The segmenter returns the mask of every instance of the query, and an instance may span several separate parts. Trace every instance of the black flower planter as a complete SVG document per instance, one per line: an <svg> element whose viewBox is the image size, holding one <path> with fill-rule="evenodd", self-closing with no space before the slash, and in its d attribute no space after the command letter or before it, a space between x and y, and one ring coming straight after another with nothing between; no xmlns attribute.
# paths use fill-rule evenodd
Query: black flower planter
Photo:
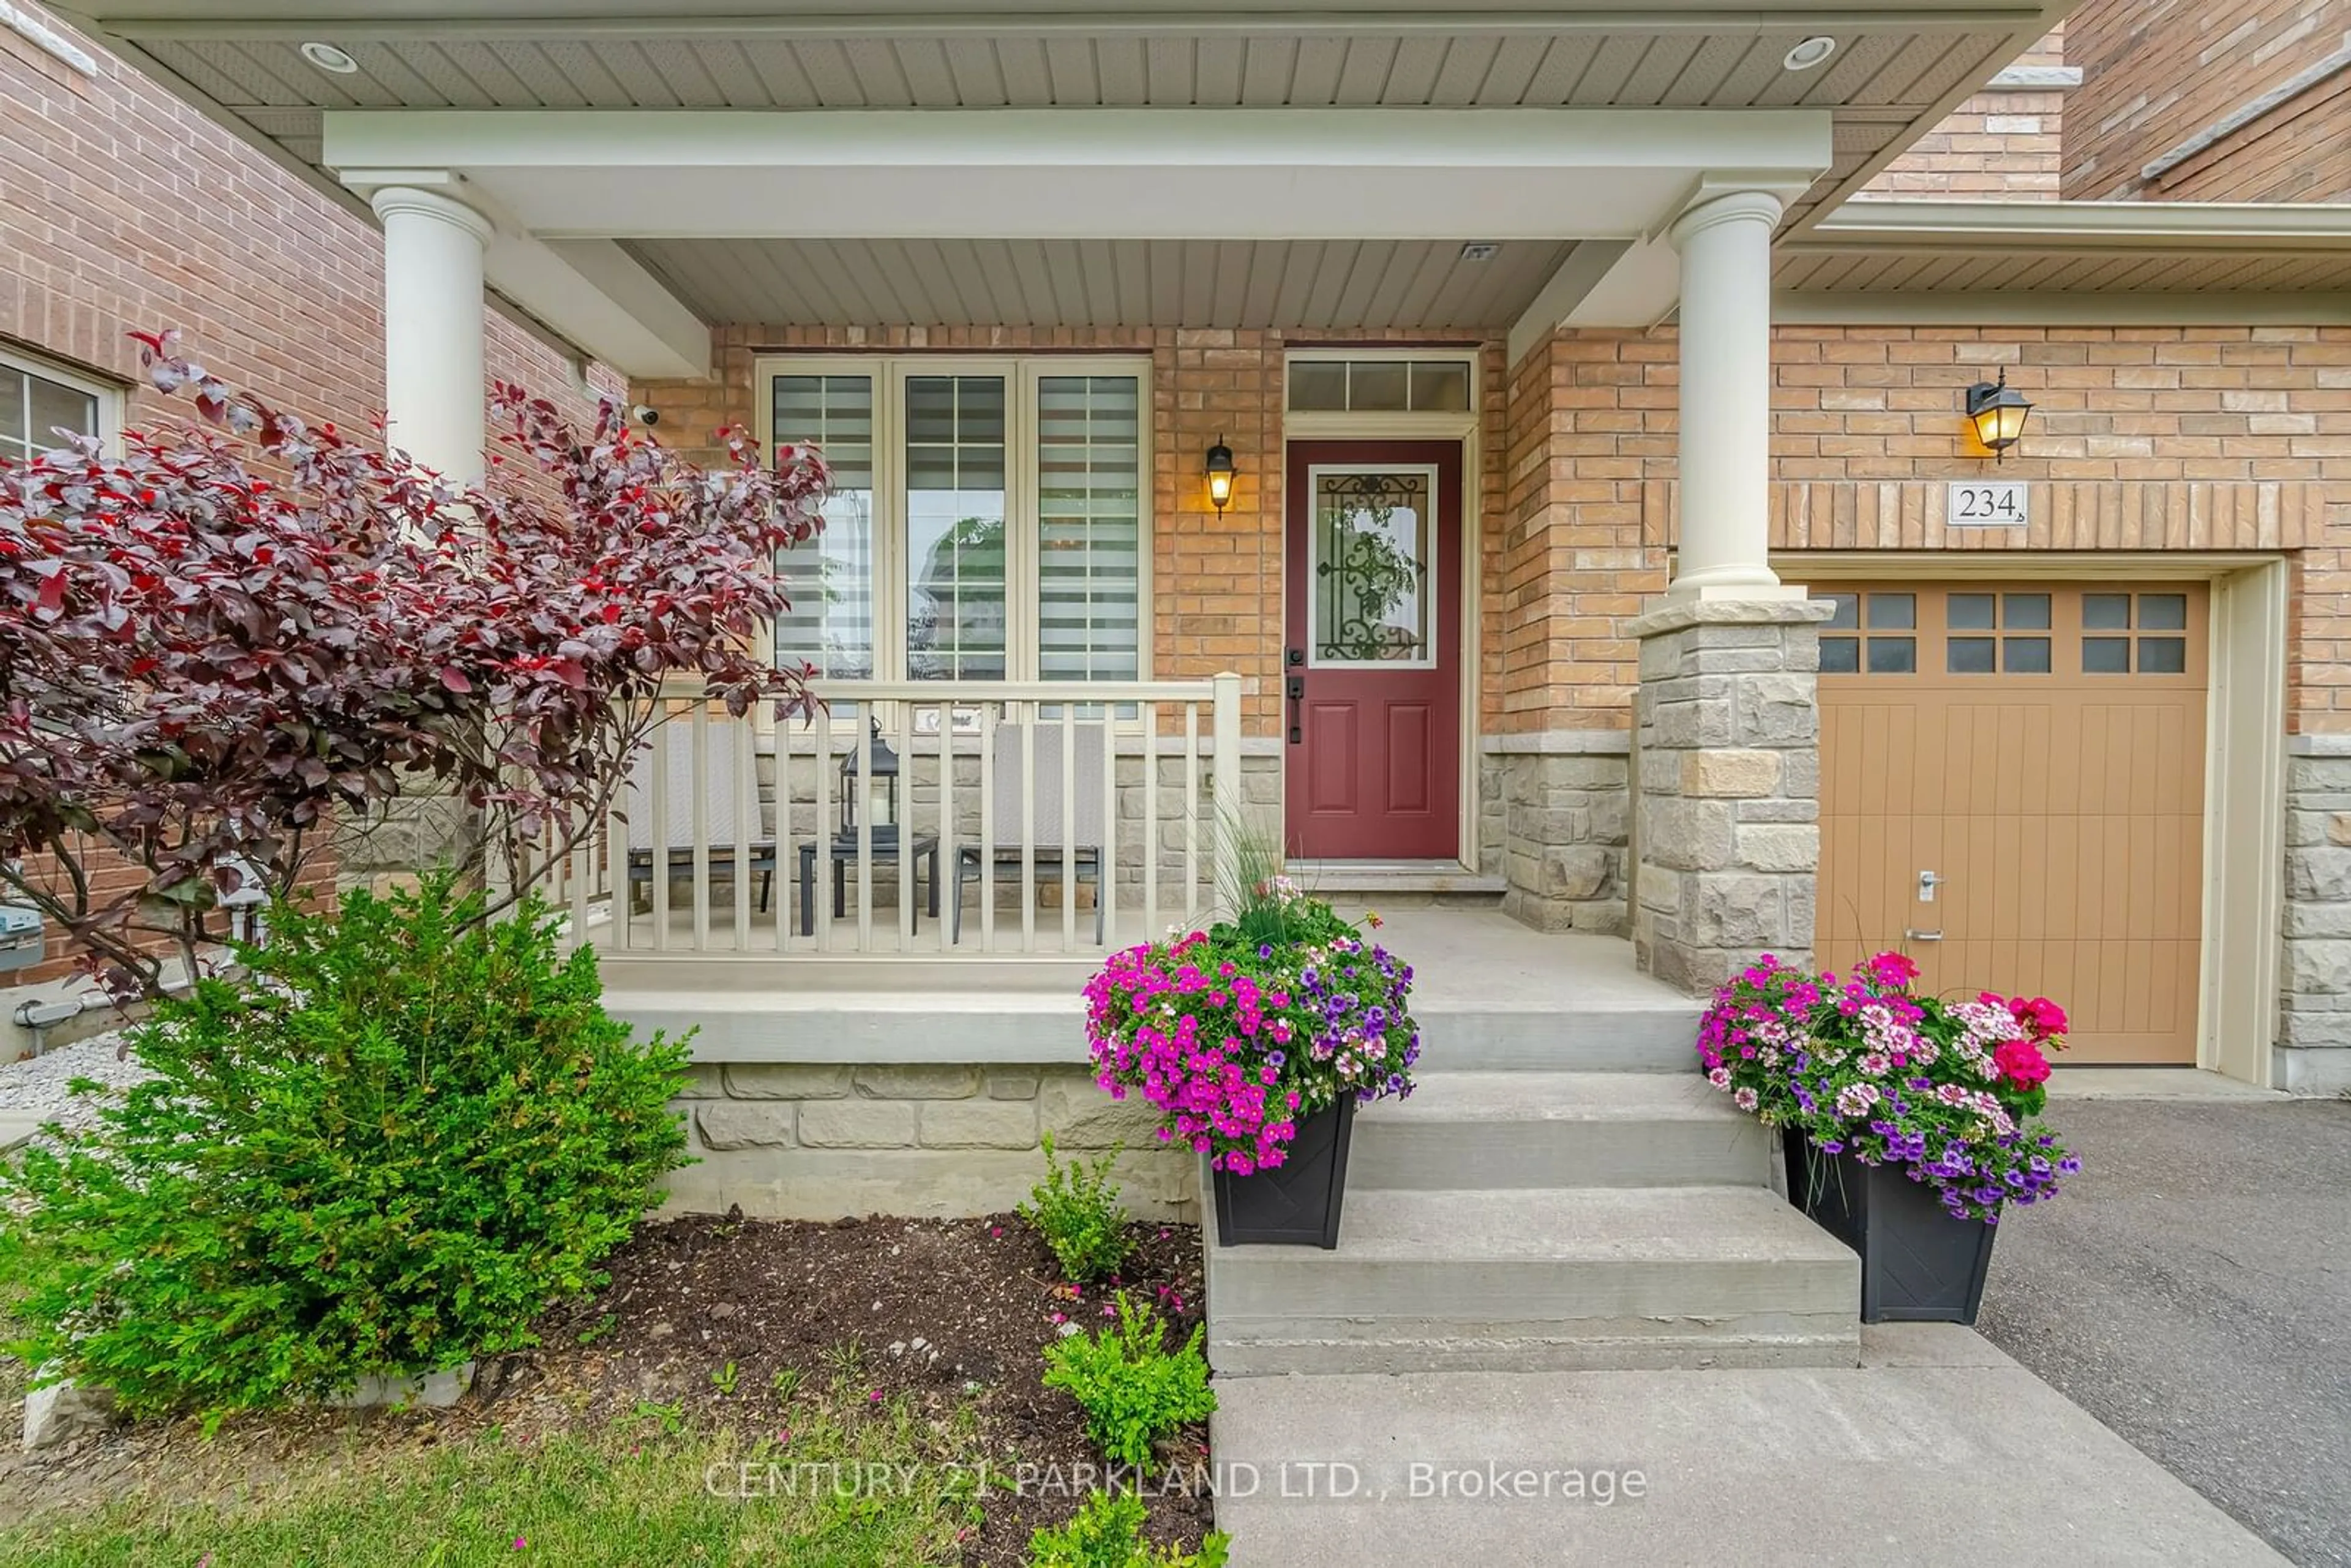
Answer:
<svg viewBox="0 0 2351 1568"><path fill-rule="evenodd" d="M1798 1134L1783 1134L1790 1199L1817 1223L1859 1253L1862 1260L1861 1322L1948 1322L1971 1325L1976 1322L1998 1228L1980 1219L1954 1218L1943 1206L1936 1187L1910 1180L1901 1166L1866 1166L1849 1154L1822 1155Z"/></svg>
<svg viewBox="0 0 2351 1568"><path fill-rule="evenodd" d="M1352 1093L1301 1123L1281 1166L1240 1176L1215 1170L1212 1181L1219 1239L1223 1245L1285 1244L1335 1249L1338 1239L1355 1099Z"/></svg>

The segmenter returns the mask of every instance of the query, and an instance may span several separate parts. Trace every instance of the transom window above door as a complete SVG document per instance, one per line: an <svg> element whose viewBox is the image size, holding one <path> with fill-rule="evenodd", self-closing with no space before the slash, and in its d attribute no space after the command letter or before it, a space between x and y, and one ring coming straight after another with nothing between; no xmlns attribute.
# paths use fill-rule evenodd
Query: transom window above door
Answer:
<svg viewBox="0 0 2351 1568"><path fill-rule="evenodd" d="M1359 357L1332 357L1325 350L1295 352L1287 364L1287 409L1292 413L1452 413L1474 410L1476 360L1473 354L1425 350L1397 351L1388 356L1367 350Z"/></svg>
<svg viewBox="0 0 2351 1568"><path fill-rule="evenodd" d="M833 476L821 535L778 558L792 608L775 625L778 658L804 659L832 678L1083 681L1139 679L1144 674L1149 392L1147 361L1035 357L1013 360L941 355L875 359L809 356L761 360L763 436L770 447L804 443L820 449Z"/></svg>

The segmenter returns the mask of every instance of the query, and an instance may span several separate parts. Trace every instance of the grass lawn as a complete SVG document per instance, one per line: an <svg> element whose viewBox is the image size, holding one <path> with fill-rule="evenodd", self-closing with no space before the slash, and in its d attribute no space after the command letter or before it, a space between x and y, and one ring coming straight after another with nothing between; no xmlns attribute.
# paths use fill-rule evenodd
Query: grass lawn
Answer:
<svg viewBox="0 0 2351 1568"><path fill-rule="evenodd" d="M132 1496L95 1512L0 1529L0 1561L23 1568L455 1568L473 1564L785 1563L823 1568L954 1563L977 1519L977 1471L951 1464L974 1451L967 1419L942 1430L900 1404L837 1415L826 1403L794 1402L770 1430L694 1429L674 1406L653 1406L600 1430L517 1440L496 1429L424 1449L374 1454L356 1469L316 1466L254 1485L234 1500L193 1504ZM868 1466L892 1466L897 1480L867 1486Z"/></svg>

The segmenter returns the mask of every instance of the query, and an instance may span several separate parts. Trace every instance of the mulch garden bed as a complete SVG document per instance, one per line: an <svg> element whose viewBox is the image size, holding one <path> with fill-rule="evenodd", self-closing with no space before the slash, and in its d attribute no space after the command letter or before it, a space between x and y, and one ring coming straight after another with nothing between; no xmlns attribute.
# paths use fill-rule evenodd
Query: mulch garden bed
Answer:
<svg viewBox="0 0 2351 1568"><path fill-rule="evenodd" d="M1107 1323L1115 1289L1154 1307L1178 1344L1202 1320L1205 1306L1198 1228L1136 1221L1129 1227L1133 1250L1113 1288L1079 1290L1062 1283L1050 1251L1025 1221L1008 1213L978 1219L846 1218L828 1224L695 1216L648 1226L610 1261L611 1286L542 1329L546 1345L488 1369L476 1392L488 1411L531 1395L588 1393L569 1404L590 1416L624 1416L642 1401L677 1402L716 1422L731 1418L744 1391L766 1391L787 1367L812 1385L854 1364L856 1382L884 1399L904 1396L938 1413L974 1402L994 1473L1042 1477L1033 1490L991 1486L967 1563L1023 1564L1032 1531L1068 1519L1081 1497L1062 1481L1081 1466L1102 1464L1072 1396L1041 1385L1042 1350L1071 1324L1091 1331ZM1213 1522L1209 1499L1178 1494L1151 1498L1154 1539L1194 1546ZM1204 1427L1170 1442L1160 1457L1173 1466L1206 1460ZM722 1394L710 1375L731 1362L737 1395Z"/></svg>
<svg viewBox="0 0 2351 1568"><path fill-rule="evenodd" d="M376 1455L462 1440L495 1425L522 1441L552 1430L598 1427L659 1405L698 1425L766 1430L784 1407L773 1388L788 1367L802 1390L852 1388L851 1405L904 1402L944 1426L972 1411L992 1479L962 1560L974 1567L1024 1564L1032 1531L1066 1521L1083 1499L1082 1467L1103 1465L1071 1396L1041 1385L1044 1347L1071 1327L1103 1326L1113 1289L1076 1291L1061 1281L1050 1251L1024 1220L1008 1213L977 1219L847 1218L827 1224L696 1216L648 1224L608 1261L609 1287L542 1320L538 1347L485 1362L470 1396L448 1411L298 1409L235 1420L207 1440L192 1421L141 1424L35 1456L0 1448L0 1516L91 1507L128 1489L157 1486L187 1497L229 1496L257 1478L327 1464L364 1471ZM1135 1221L1118 1286L1155 1310L1178 1344L1202 1319L1205 1302L1198 1227ZM1152 1539L1193 1547L1213 1523L1209 1499L1148 1487ZM1164 1444L1162 1463L1185 1468L1207 1459L1205 1427ZM1024 1473L1042 1479L1027 1490L1008 1483ZM712 1378L732 1363L725 1388Z"/></svg>

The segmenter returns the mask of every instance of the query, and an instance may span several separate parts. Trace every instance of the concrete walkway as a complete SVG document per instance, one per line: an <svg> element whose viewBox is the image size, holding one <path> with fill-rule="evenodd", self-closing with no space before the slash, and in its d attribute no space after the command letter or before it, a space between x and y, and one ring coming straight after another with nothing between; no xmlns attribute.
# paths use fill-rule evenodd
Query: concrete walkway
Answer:
<svg viewBox="0 0 2351 1568"><path fill-rule="evenodd" d="M2204 1499L1974 1333L1945 1325L1865 1328L1859 1368L1529 1374L1473 1373L1219 1379L1212 1448L1226 1480L1217 1522L1234 1534L1237 1568L1451 1564L1899 1565L1903 1568L2279 1563L2285 1560Z"/></svg>
<svg viewBox="0 0 2351 1568"><path fill-rule="evenodd" d="M2111 1102L2053 1105L2051 1114L2086 1165L2059 1201L2016 1215L2003 1224L1981 1317L1985 1335L2306 1568L2351 1568L2351 1103L2283 1099L2267 1103Z"/></svg>

